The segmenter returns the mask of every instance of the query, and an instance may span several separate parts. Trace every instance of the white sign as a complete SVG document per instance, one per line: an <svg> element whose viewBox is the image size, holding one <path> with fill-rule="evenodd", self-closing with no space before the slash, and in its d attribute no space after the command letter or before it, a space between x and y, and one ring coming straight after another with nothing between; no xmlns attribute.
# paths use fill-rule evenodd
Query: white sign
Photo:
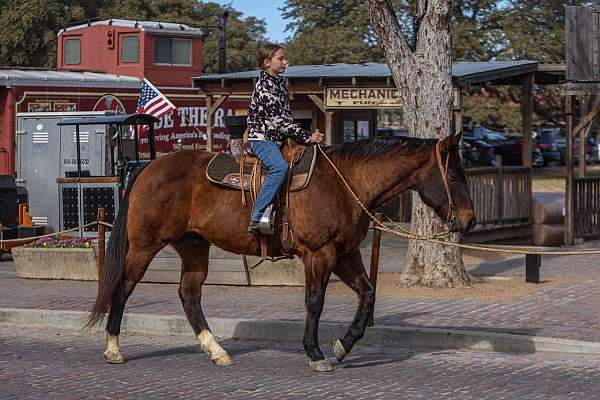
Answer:
<svg viewBox="0 0 600 400"><path fill-rule="evenodd" d="M365 88L354 87L350 88L327 88L325 94L325 108L398 108L402 106L399 96L398 90L394 88Z"/></svg>

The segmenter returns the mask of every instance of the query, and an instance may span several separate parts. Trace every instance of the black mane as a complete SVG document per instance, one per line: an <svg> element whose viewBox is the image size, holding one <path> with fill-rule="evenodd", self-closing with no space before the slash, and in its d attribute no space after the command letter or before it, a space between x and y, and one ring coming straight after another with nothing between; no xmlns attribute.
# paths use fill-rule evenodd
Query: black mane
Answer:
<svg viewBox="0 0 600 400"><path fill-rule="evenodd" d="M351 159L362 159L367 160L374 157L380 156L389 152L397 152L401 154L412 154L426 147L435 145L438 139L426 139L409 137L401 136L403 137L385 136L386 135L368 139L363 139L352 142L341 143L333 147L333 152L342 158Z"/></svg>

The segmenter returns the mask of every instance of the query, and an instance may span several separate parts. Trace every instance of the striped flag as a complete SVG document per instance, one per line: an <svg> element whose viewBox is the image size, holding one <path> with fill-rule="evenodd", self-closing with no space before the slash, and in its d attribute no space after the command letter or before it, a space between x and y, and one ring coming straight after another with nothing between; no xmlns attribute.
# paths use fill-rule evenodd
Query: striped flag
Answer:
<svg viewBox="0 0 600 400"><path fill-rule="evenodd" d="M148 114L157 118L159 118L177 108L157 89L145 78L142 84L140 96L138 100L135 113L142 114L140 113ZM139 127L139 134L149 129L149 126L144 125Z"/></svg>

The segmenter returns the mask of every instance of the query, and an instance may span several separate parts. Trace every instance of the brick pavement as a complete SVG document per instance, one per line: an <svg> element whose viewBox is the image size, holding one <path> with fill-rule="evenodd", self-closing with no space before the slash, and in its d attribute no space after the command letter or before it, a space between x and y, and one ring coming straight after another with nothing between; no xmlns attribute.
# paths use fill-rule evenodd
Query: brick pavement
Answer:
<svg viewBox="0 0 600 400"><path fill-rule="evenodd" d="M108 365L102 359L103 341L100 336L90 336L79 333L60 331L17 330L8 325L0 328L0 396L4 399L22 399L142 398L147 399L180 398L226 399L266 398L271 399L342 399L350 398L373 399L484 399L600 399L600 382L597 378L600 361L595 357L579 355L536 354L526 355L448 351L434 352L358 346L332 374L316 374L309 370L300 344L270 343L254 341L228 341L222 342L237 362L233 367L216 369L190 337L155 337L128 335L122 338L122 348L129 361L124 365Z"/></svg>
<svg viewBox="0 0 600 400"><path fill-rule="evenodd" d="M572 257L553 257L544 257L542 276L564 276L572 278L557 286L541 288L529 295L508 300L491 300L439 298L434 299L381 297L377 301L375 316L377 324L423 327L437 327L517 333L583 340L600 341L600 278L600 270L597 266L596 256ZM208 317L304 320L303 288L205 286L203 294L203 307ZM15 278L12 262L0 262L0 307L81 310L89 310L95 297L96 282L27 280ZM139 284L127 305L126 312L173 314L184 315L177 294L177 285L167 284ZM356 304L355 297L329 293L327 297L323 317L324 321L350 321L354 315ZM479 274L524 275L523 258L511 258L500 262L493 262L468 266L471 271Z"/></svg>

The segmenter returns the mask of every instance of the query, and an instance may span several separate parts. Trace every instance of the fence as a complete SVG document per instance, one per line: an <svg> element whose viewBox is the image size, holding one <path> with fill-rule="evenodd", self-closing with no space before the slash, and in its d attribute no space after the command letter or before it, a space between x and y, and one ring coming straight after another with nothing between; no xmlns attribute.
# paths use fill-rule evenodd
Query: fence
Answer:
<svg viewBox="0 0 600 400"><path fill-rule="evenodd" d="M530 168L524 167L484 167L480 168L473 168L465 170L478 224L479 229L530 224L531 220L531 198L532 194ZM394 220L402 222L410 222L410 212L412 205L412 192L408 191L388 202L381 210Z"/></svg>
<svg viewBox="0 0 600 400"><path fill-rule="evenodd" d="M577 238L595 238L600 237L600 177L577 177L573 179L573 236Z"/></svg>

